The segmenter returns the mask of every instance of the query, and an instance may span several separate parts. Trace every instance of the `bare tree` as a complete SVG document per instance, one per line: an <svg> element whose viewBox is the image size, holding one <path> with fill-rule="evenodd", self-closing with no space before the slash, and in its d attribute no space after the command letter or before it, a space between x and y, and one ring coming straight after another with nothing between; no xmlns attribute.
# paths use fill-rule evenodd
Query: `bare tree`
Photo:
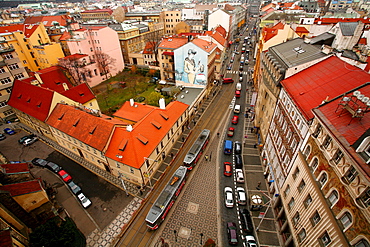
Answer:
<svg viewBox="0 0 370 247"><path fill-rule="evenodd" d="M85 82L88 82L88 76L91 72L90 70L85 67L85 62L81 61L80 58L72 57L74 56L70 56L68 57L62 58L58 60L59 65L65 68L69 73L77 85L81 84Z"/></svg>
<svg viewBox="0 0 370 247"><path fill-rule="evenodd" d="M163 35L163 29L157 29L159 30L152 30L144 34L143 37L145 44L149 43L150 50L151 48L153 52L155 57L156 66L158 66L159 63L158 58L158 46ZM154 29L154 27L152 28Z"/></svg>
<svg viewBox="0 0 370 247"><path fill-rule="evenodd" d="M96 60L99 68L103 76L104 74L105 76L105 78L108 79L108 73L110 73L110 72L110 70L114 65L116 61L117 60L113 58L107 54L100 51L97 51L95 52L96 56ZM110 76L111 77L112 75L110 74Z"/></svg>

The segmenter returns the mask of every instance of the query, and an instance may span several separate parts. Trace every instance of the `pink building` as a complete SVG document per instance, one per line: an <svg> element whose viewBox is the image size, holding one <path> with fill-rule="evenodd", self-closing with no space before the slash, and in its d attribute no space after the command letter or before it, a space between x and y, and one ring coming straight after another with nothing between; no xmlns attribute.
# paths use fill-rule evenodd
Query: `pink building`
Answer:
<svg viewBox="0 0 370 247"><path fill-rule="evenodd" d="M92 87L113 76L122 71L124 67L124 63L118 36L117 32L110 28L105 26L90 26L88 27L80 28L73 31L64 33L60 40L65 41L72 55L60 60L60 64L69 69L72 75L78 84L85 82L87 83Z"/></svg>

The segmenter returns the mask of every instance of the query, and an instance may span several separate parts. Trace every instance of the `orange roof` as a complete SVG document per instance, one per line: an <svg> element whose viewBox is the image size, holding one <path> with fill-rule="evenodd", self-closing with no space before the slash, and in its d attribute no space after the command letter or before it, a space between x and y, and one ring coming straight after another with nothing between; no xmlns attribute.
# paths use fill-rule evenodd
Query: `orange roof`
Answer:
<svg viewBox="0 0 370 247"><path fill-rule="evenodd" d="M176 49L182 46L187 43L188 43L188 38L186 37L169 37L167 38L163 38L158 47L160 49Z"/></svg>
<svg viewBox="0 0 370 247"><path fill-rule="evenodd" d="M143 51L143 54L153 54L154 52L154 47L155 49L156 42L152 42L148 41L150 42L146 42L146 45Z"/></svg>
<svg viewBox="0 0 370 247"><path fill-rule="evenodd" d="M85 57L89 56L85 54L81 54L75 53L77 54L73 54L59 59L67 59L76 60L80 59L84 57Z"/></svg>
<svg viewBox="0 0 370 247"><path fill-rule="evenodd" d="M297 27L295 31L297 32L295 33L309 33L309 31L304 27Z"/></svg>
<svg viewBox="0 0 370 247"><path fill-rule="evenodd" d="M33 33L39 25L27 24L16 24L18 25L14 25L2 26L0 28L0 33L6 33L10 32L10 33L18 31L24 32L23 33L26 38L29 38Z"/></svg>
<svg viewBox="0 0 370 247"><path fill-rule="evenodd" d="M231 11L235 10L235 6L234 8L233 6L229 4L225 4L224 9L224 10Z"/></svg>
<svg viewBox="0 0 370 247"><path fill-rule="evenodd" d="M154 152L156 148L179 119L189 106L179 101L174 101L167 105L165 109L156 108L152 111L144 118L134 126L133 130L130 132L123 128L116 128L114 132L105 155L112 159L137 169L141 168L144 163L144 157L149 157Z"/></svg>
<svg viewBox="0 0 370 247"><path fill-rule="evenodd" d="M278 30L280 29L284 29L284 24L280 22L279 22L271 28L265 27L263 28L262 33L263 38L264 42L268 41L269 40L278 34Z"/></svg>
<svg viewBox="0 0 370 247"><path fill-rule="evenodd" d="M12 197L27 194L42 191L42 188L39 182L40 181L34 180L33 181L29 181L11 184L0 186L0 190L8 191Z"/></svg>
<svg viewBox="0 0 370 247"><path fill-rule="evenodd" d="M102 114L102 117L98 117L84 110L81 110L76 107L68 105L61 104L57 104L47 120L46 123L52 127L63 132L68 135L98 150L102 151L108 143L110 137L115 127L120 125L124 125L122 121L116 120L108 117Z"/></svg>
<svg viewBox="0 0 370 247"><path fill-rule="evenodd" d="M62 35L59 39L60 41L64 41L70 39L71 37L70 33L66 31L65 32L64 31Z"/></svg>
<svg viewBox="0 0 370 247"><path fill-rule="evenodd" d="M54 22L58 22L60 26L67 26L67 20L72 20L72 18L67 15L58 15L56 16L30 16L26 17L24 23L27 24L36 24L43 23L45 27L49 27L54 26Z"/></svg>
<svg viewBox="0 0 370 247"><path fill-rule="evenodd" d="M89 101L95 98L95 95L87 84L88 83L83 83L81 84L76 86L69 89L69 90L60 93L63 95L70 99L71 99L82 104L84 104Z"/></svg>
<svg viewBox="0 0 370 247"><path fill-rule="evenodd" d="M365 38L360 38L359 42L357 43L360 44L367 45L367 39Z"/></svg>
<svg viewBox="0 0 370 247"><path fill-rule="evenodd" d="M217 45L214 43L212 43L202 39L197 38L193 40L192 39L192 43L194 43L194 44L208 53L212 52Z"/></svg>
<svg viewBox="0 0 370 247"><path fill-rule="evenodd" d="M4 164L0 165L5 171L6 174L29 173L29 168L27 163L17 163L13 164Z"/></svg>
<svg viewBox="0 0 370 247"><path fill-rule="evenodd" d="M261 8L261 12L264 12L268 10L269 9L277 7L276 6L276 4L274 3L270 3L266 5Z"/></svg>
<svg viewBox="0 0 370 247"><path fill-rule="evenodd" d="M120 118L123 120L127 120L135 122L139 121L146 116L152 111L157 108L153 106L148 105L135 102L133 106L131 106L129 101L126 101L120 109L113 114L114 117Z"/></svg>
<svg viewBox="0 0 370 247"><path fill-rule="evenodd" d="M227 32L225 28L220 25L218 25L215 29L219 34L220 32L220 36L221 34L225 39L227 35Z"/></svg>
<svg viewBox="0 0 370 247"><path fill-rule="evenodd" d="M214 30L215 31L206 31L205 34L212 37L214 39L220 44L223 46L227 46L226 45L227 40L218 32Z"/></svg>

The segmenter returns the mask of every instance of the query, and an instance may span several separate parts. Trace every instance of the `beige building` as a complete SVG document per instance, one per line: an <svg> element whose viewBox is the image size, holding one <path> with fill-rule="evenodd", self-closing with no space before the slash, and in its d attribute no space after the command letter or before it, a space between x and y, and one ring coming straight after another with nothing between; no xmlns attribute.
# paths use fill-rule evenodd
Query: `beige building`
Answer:
<svg viewBox="0 0 370 247"><path fill-rule="evenodd" d="M181 22L181 11L162 11L160 16L162 21L164 24L164 31L165 35L169 35L176 34L175 30L177 25L177 24Z"/></svg>

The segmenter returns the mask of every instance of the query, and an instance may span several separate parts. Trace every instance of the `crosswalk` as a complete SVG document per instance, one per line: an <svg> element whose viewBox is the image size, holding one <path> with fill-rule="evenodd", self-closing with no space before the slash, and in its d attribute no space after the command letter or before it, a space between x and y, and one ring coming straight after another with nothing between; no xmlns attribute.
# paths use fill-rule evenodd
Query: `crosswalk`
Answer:
<svg viewBox="0 0 370 247"><path fill-rule="evenodd" d="M248 71L230 71L232 70L228 71L230 70L226 71L226 74L237 74L241 73L245 75L249 74L248 73Z"/></svg>

